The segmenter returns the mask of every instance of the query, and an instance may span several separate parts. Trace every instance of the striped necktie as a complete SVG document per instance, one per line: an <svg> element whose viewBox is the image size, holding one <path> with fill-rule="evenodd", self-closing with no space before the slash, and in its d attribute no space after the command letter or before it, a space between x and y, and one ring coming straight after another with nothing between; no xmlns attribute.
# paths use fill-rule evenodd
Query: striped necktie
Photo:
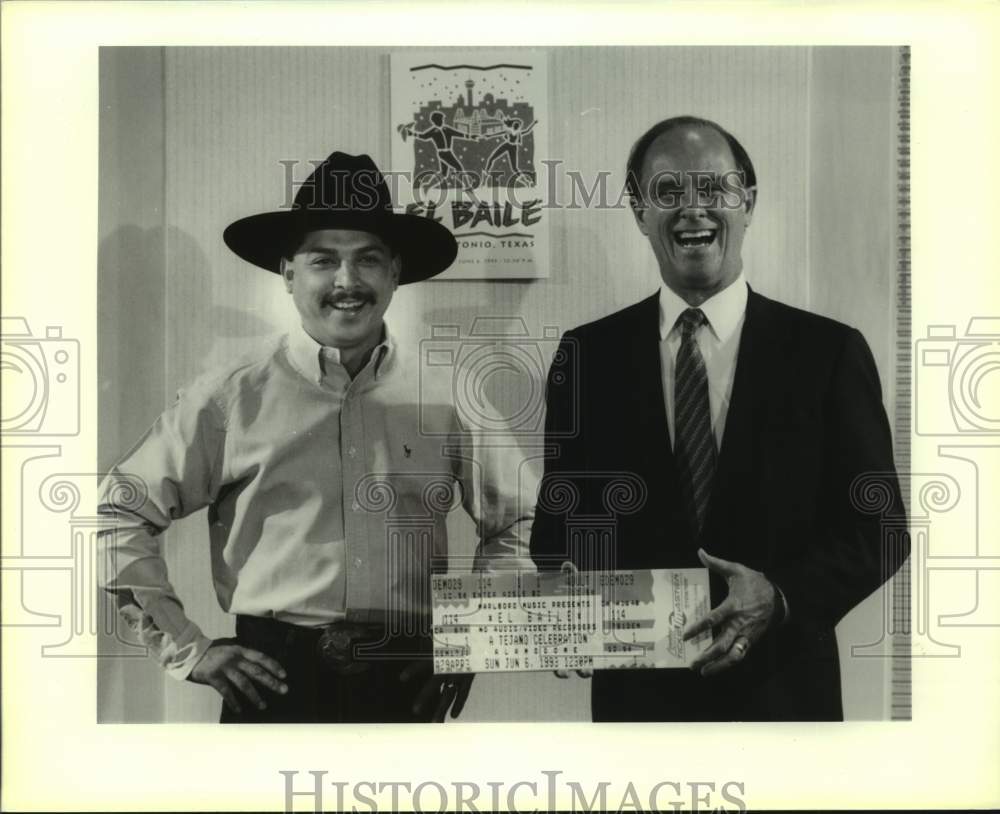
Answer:
<svg viewBox="0 0 1000 814"><path fill-rule="evenodd" d="M681 330L681 342L676 359L674 384L675 454L685 499L695 537L700 536L706 514L716 467L717 452L712 428L706 367L696 340L696 329L708 322L702 310L689 308L682 313L678 320Z"/></svg>

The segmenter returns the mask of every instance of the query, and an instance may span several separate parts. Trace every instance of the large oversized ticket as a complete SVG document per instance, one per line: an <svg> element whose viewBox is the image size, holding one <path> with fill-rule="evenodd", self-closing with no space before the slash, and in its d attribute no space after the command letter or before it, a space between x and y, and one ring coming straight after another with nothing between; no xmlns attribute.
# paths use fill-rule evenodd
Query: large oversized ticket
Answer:
<svg viewBox="0 0 1000 814"><path fill-rule="evenodd" d="M438 575L432 576L433 603L434 664L436 673L502 672L592 668L667 668L686 667L711 644L710 631L685 642L681 636L686 625L709 611L708 573L706 568L593 572L521 573Z"/></svg>

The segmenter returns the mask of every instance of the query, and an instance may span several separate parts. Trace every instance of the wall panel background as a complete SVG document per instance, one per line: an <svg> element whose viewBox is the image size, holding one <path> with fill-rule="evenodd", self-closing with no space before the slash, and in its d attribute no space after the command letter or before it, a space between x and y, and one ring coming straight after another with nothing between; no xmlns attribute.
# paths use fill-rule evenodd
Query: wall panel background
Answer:
<svg viewBox="0 0 1000 814"><path fill-rule="evenodd" d="M159 49L102 49L100 56L100 153L98 286L98 373L100 388L98 419L99 472L104 472L142 435L169 400L165 384L165 266L163 50ZM164 673L152 659L124 657L136 654L99 627L99 653L110 657L98 660L98 721L164 721ZM103 615L110 598L99 591L98 603Z"/></svg>

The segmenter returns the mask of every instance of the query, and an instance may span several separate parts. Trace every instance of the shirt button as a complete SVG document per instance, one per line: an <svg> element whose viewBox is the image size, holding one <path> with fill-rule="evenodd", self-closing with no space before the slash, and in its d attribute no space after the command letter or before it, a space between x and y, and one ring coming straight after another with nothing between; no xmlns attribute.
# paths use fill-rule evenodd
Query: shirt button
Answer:
<svg viewBox="0 0 1000 814"><path fill-rule="evenodd" d="M356 501L355 500L352 504L352 510L355 511L359 511L360 507L360 504Z"/></svg>
<svg viewBox="0 0 1000 814"><path fill-rule="evenodd" d="M354 560L354 564L356 568L360 568L362 566L363 562L363 561L360 557L356 557Z"/></svg>
<svg viewBox="0 0 1000 814"><path fill-rule="evenodd" d="M356 447L352 446L351 446L348 451L349 456L353 458L356 457L357 452Z"/></svg>

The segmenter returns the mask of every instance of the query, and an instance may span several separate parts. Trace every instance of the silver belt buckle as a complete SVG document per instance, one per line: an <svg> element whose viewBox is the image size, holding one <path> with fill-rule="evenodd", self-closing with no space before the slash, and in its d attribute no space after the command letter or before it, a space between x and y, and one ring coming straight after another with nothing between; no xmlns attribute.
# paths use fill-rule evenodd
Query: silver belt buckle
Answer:
<svg viewBox="0 0 1000 814"><path fill-rule="evenodd" d="M339 675L357 675L368 671L371 666L370 662L355 659L355 646L373 640L371 627L353 623L333 622L325 628L316 645L318 655L321 661Z"/></svg>

